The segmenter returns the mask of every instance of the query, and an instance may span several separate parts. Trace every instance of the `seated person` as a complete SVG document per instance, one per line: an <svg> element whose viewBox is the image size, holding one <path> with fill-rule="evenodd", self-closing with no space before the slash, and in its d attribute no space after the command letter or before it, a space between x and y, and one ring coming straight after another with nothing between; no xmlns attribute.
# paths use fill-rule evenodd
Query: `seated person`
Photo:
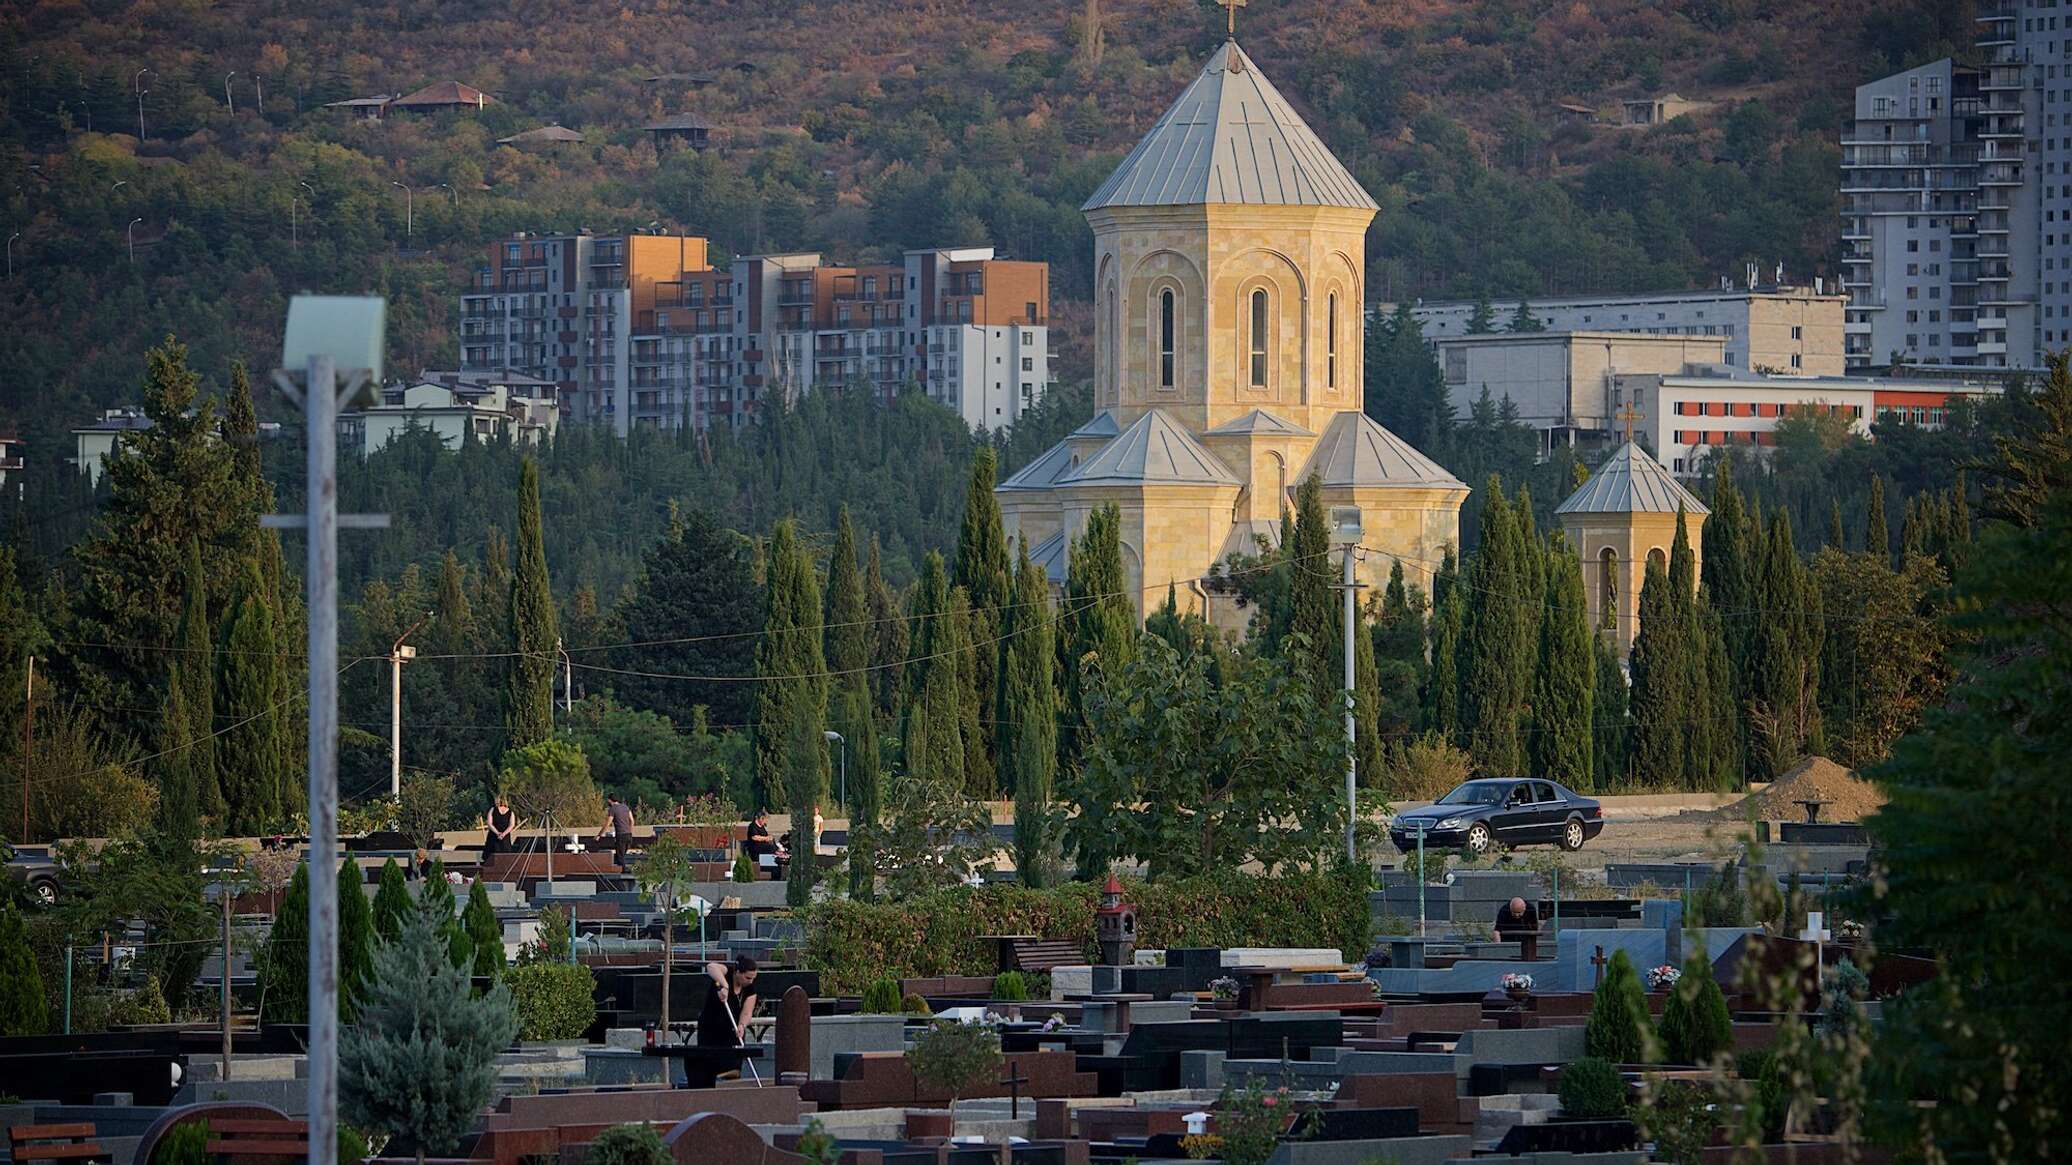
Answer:
<svg viewBox="0 0 2072 1165"><path fill-rule="evenodd" d="M768 854L781 860L787 856L786 850L772 839L769 829L767 809L758 809L753 819L748 823L743 849L760 866L762 858Z"/></svg>
<svg viewBox="0 0 2072 1165"><path fill-rule="evenodd" d="M1536 939L1539 929L1539 921L1535 907L1523 899L1515 897L1507 905L1498 911L1492 934L1497 941L1506 941L1530 936Z"/></svg>

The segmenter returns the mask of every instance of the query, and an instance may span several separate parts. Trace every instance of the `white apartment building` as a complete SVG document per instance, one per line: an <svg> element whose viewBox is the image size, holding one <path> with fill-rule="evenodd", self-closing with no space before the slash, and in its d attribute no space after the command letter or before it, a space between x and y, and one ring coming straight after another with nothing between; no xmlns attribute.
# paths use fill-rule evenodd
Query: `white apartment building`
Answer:
<svg viewBox="0 0 2072 1165"><path fill-rule="evenodd" d="M338 419L341 448L363 457L415 428L431 432L448 448L457 448L469 438L485 441L506 438L529 445L553 433L560 417L552 383L537 378L452 372L427 372L413 381L383 388L380 402L366 408L342 412Z"/></svg>
<svg viewBox="0 0 2072 1165"><path fill-rule="evenodd" d="M2041 367L2045 353L2072 344L2072 63L2072 11L2056 0L1981 0L1976 17L1982 64L1970 68L1946 58L1857 88L1852 122L1843 135L1842 209L1849 365L1854 369L1913 362L1973 367Z"/></svg>
<svg viewBox="0 0 2072 1165"><path fill-rule="evenodd" d="M1812 288L1784 287L1566 297L1525 301L1530 312L1546 331L1723 338L1725 364L1740 368L1812 375L1839 375L1844 371L1843 348L1844 297L1818 284ZM1437 301L1414 304L1412 311L1428 343L1468 335L1477 304L1471 301ZM1496 327L1505 328L1518 309L1518 299L1491 302ZM1394 304L1377 308L1379 318L1392 313Z"/></svg>

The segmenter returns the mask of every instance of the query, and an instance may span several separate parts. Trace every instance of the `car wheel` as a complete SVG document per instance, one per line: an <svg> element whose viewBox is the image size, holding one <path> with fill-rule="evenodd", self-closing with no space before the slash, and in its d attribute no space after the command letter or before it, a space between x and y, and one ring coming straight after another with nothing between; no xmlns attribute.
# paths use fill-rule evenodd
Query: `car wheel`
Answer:
<svg viewBox="0 0 2072 1165"><path fill-rule="evenodd" d="M54 906L57 900L57 888L55 883L47 880L38 880L31 885L31 895L37 904L44 907Z"/></svg>
<svg viewBox="0 0 2072 1165"><path fill-rule="evenodd" d="M1585 841L1585 829L1582 820L1576 817L1570 817L1563 828L1561 843L1563 849L1573 852L1582 849Z"/></svg>
<svg viewBox="0 0 2072 1165"><path fill-rule="evenodd" d="M1466 839L1465 848L1471 854L1479 856L1489 853L1494 847L1494 840L1488 825L1482 822L1476 822L1469 828Z"/></svg>

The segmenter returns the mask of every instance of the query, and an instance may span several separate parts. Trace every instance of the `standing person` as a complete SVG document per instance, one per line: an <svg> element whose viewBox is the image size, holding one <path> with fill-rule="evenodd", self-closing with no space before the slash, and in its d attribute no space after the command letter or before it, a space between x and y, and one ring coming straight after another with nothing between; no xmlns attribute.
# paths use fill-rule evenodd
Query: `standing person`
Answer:
<svg viewBox="0 0 2072 1165"><path fill-rule="evenodd" d="M607 795L607 818L599 830L599 840L610 839L615 856L615 861L622 871L626 868L626 854L634 826L631 808L615 793Z"/></svg>
<svg viewBox="0 0 2072 1165"><path fill-rule="evenodd" d="M740 955L728 962L710 962L705 968L713 983L698 1019L696 1041L699 1046L735 1047L745 1046L748 1024L758 1001L753 987L759 970L753 957Z"/></svg>
<svg viewBox="0 0 2072 1165"><path fill-rule="evenodd" d="M486 857L514 850L517 819L508 802L508 797L501 793L496 797L494 806L487 816L487 828L484 851Z"/></svg>

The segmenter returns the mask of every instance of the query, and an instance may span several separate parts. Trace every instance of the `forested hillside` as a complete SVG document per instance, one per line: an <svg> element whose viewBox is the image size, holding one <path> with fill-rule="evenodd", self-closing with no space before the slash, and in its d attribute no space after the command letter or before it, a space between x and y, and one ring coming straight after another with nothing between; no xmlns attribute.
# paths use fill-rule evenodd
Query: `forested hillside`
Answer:
<svg viewBox="0 0 2072 1165"><path fill-rule="evenodd" d="M710 234L726 251L816 247L842 259L880 256L910 245L984 243L1054 264L1062 319L1085 294L1088 243L1077 205L1193 73L1222 30L1222 11L1205 0L820 0L303 4L59 0L11 6L0 18L0 223L11 238L0 354L0 421L19 420L47 462L71 427L100 405L135 402L143 350L171 332L191 344L195 366L218 381L235 356L269 367L286 294L304 288L387 293L396 367L452 363L454 296L484 242L515 230L674 228ZM1368 241L1373 297L1565 292L1705 283L1752 260L1815 273L1834 248L1837 131L1850 84L1967 40L1969 0L1840 0L1811 6L1772 0L1408 0L1384 4L1257 0L1239 18L1244 43L1385 206ZM486 89L497 101L481 111L362 122L323 103L451 79ZM1583 123L1562 113L1563 102L1615 115L1619 98L1672 90L1719 104L1700 115L1645 132ZM695 111L716 123L717 151L657 153L640 127L655 114ZM549 122L582 131L585 142L525 153L495 140ZM1064 344L1067 377L1083 369L1083 342Z"/></svg>

